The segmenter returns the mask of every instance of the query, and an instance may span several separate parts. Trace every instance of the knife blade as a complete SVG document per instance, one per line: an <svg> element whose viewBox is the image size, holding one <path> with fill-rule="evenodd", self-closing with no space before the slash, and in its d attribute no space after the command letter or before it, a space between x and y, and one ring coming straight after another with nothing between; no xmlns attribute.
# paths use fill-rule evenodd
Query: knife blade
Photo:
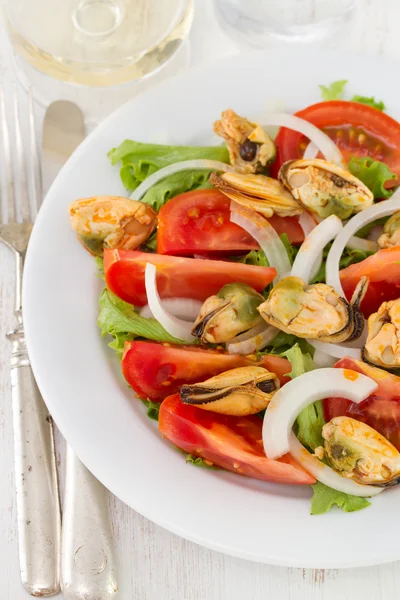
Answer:
<svg viewBox="0 0 400 600"><path fill-rule="evenodd" d="M61 570L62 588L65 600L84 600L88 599L103 600L117 598L118 589L116 561L107 503L107 491L74 454L71 448L67 445L65 488L63 508L61 552ZM44 120L42 149L47 168L45 185L49 186L61 167L85 137L85 126L83 114L79 107L71 102L62 100L52 103L47 109Z"/></svg>

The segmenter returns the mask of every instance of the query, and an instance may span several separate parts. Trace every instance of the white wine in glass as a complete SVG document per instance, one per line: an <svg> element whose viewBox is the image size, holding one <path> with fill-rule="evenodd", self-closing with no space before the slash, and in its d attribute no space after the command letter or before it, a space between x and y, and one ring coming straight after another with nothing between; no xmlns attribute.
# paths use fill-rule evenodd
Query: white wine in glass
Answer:
<svg viewBox="0 0 400 600"><path fill-rule="evenodd" d="M93 86L113 86L141 79L157 70L176 52L187 36L192 22L193 8L192 0L3 0L8 30L15 49L34 67L44 73L64 82Z"/></svg>

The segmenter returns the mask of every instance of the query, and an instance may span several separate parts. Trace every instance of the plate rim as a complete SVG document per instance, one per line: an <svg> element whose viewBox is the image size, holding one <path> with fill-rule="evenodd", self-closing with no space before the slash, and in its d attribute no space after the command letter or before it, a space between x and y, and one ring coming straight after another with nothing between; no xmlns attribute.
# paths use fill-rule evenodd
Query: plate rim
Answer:
<svg viewBox="0 0 400 600"><path fill-rule="evenodd" d="M138 98L150 96L164 88L168 88L178 80L182 81L188 77L188 73L193 76L208 72L216 68L231 66L239 59L236 55L219 60L216 64L199 66L160 83L131 100L113 113L93 132L87 137L67 162L49 190L44 201L32 234L32 243L27 253L23 287L23 314L27 344L34 372L41 373L38 377L38 384L40 389L45 389L46 385L42 377L39 357L31 349L35 347L33 329L31 325L33 316L29 304L29 293L33 283L31 275L33 270L35 246L38 242L39 237L38 233L47 214L48 207L59 184L60 176L71 171L89 146L106 131L122 112L134 106ZM325 559L319 560L317 555L312 561L300 561L295 558L288 559L270 555L263 556L231 547L227 547L220 543L204 539L181 527L175 523L167 522L151 511L147 511L145 506L133 507L131 503L122 498L121 499L151 521L181 537L210 549L248 560L279 566L311 568L349 568L381 564L400 559L400 550L386 553L384 557L367 560L353 560L352 562L330 561L329 567ZM399 65L396 61L377 58L365 58L353 53L354 58L363 60L378 65L392 63L393 67ZM253 55L269 55L264 51L246 53L239 57L240 62ZM97 474L98 469L90 461L85 462L92 468L99 480L106 485ZM338 52L324 52L324 56L338 57ZM286 58L293 54L293 47L284 54ZM52 401L45 392L45 401L52 406ZM64 426L61 422L59 429L65 438ZM312 52L302 50L304 54L310 56ZM72 447L81 445L73 442ZM349 59L348 53L342 57ZM341 518L350 518L347 514Z"/></svg>

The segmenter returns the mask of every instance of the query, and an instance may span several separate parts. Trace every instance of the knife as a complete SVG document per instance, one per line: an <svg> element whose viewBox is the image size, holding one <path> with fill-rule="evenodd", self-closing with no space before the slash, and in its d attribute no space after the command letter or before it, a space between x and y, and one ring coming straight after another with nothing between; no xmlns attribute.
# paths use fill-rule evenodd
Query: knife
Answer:
<svg viewBox="0 0 400 600"><path fill-rule="evenodd" d="M116 599L118 592L116 561L107 504L108 492L74 454L67 444L65 490L63 508L61 552L61 575L64 600L97 600ZM43 155L49 168L46 173L54 177L68 158L85 137L85 126L83 114L79 107L71 102L62 100L52 103L46 111L43 129ZM46 188L50 182L46 181Z"/></svg>

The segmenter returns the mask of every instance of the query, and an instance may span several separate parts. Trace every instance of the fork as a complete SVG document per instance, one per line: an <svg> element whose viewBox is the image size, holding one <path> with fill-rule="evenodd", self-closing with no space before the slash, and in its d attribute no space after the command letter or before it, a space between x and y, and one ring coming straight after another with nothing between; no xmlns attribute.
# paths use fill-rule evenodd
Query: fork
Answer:
<svg viewBox="0 0 400 600"><path fill-rule="evenodd" d="M0 240L14 253L16 270L15 305L15 328L6 335L12 343L11 368L10 367L14 437L15 471L20 570L22 583L28 593L34 596L48 596L59 592L60 536L60 509L52 421L41 396L32 372L26 346L22 316L22 279L25 256L33 224L41 197L41 177L32 92L29 90L28 107L29 142L28 150L31 160L26 159L20 121L20 104L15 82L11 90L11 104L6 106L5 87L0 86L0 130L3 159L3 184L0 196ZM10 123L12 123L14 143L11 143ZM13 166L17 175L13 175Z"/></svg>

